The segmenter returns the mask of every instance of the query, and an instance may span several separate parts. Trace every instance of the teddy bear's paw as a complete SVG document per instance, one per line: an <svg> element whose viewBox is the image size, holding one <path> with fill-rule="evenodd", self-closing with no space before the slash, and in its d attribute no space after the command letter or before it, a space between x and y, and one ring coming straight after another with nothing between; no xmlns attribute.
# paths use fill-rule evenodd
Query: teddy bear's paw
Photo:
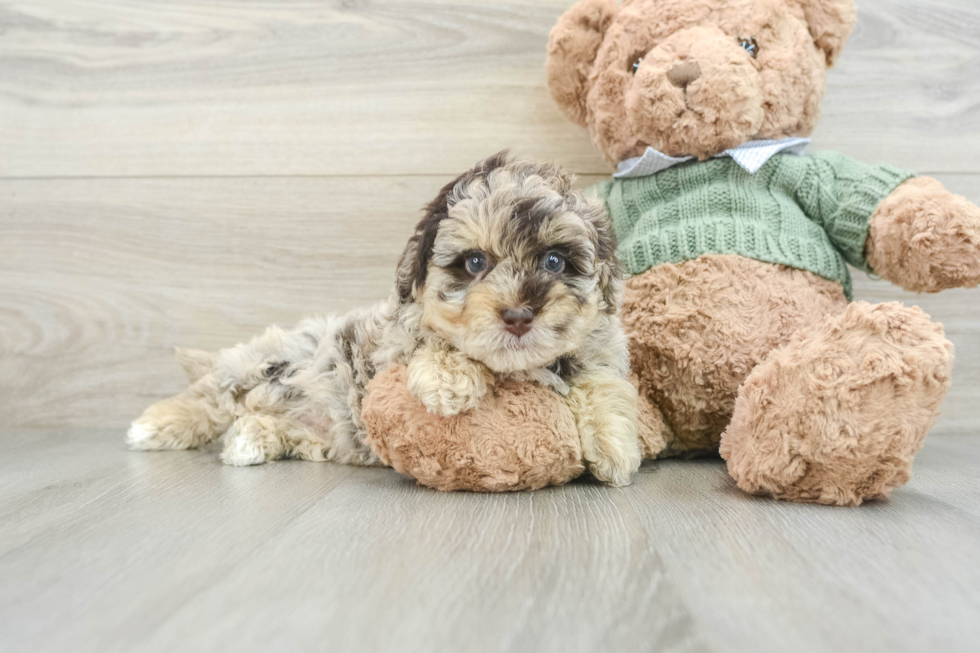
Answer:
<svg viewBox="0 0 980 653"><path fill-rule="evenodd" d="M767 360L755 368L739 389L731 422L721 438L720 451L734 480L743 490L791 501L856 506L867 500L882 498L909 480L914 457L937 416L940 404L950 384L953 346L945 339L942 329L918 308L894 303L874 305L858 301L841 314L797 333L790 343L772 352Z"/></svg>
<svg viewBox="0 0 980 653"><path fill-rule="evenodd" d="M871 221L868 248L868 261L877 274L909 291L933 293L952 288L971 288L980 285L980 208L963 197L948 192L938 181L930 178L917 178L904 183L879 205Z"/></svg>
<svg viewBox="0 0 980 653"><path fill-rule="evenodd" d="M410 392L432 413L445 417L454 416L477 407L493 381L493 376L486 367L458 352L451 350L425 348L416 353L408 367L409 378L408 383Z"/></svg>

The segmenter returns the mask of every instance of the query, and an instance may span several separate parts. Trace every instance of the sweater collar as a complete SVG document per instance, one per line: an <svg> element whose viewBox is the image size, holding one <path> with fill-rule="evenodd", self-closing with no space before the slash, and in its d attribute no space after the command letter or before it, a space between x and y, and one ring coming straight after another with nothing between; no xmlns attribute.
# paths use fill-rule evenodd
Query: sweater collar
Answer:
<svg viewBox="0 0 980 653"><path fill-rule="evenodd" d="M785 153L802 156L812 140L807 138L789 138L780 140L770 140L752 141L725 151L712 158L730 157L750 174L755 174L773 157L781 153ZM678 158L669 156L649 146L642 156L629 159L618 164L618 172L612 176L617 179L626 179L650 176L676 165L696 159L691 156Z"/></svg>

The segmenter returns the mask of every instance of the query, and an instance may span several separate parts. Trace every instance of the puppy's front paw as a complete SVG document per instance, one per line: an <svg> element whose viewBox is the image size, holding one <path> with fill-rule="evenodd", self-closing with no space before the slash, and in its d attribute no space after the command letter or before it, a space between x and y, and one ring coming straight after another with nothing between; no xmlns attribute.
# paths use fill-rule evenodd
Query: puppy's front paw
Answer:
<svg viewBox="0 0 980 653"><path fill-rule="evenodd" d="M611 374L600 373L576 380L567 397L569 405L575 415L581 440L583 457L590 471L596 479L616 487L629 486L632 476L639 468L642 459L638 436L638 411L636 391L631 384Z"/></svg>
<svg viewBox="0 0 980 653"><path fill-rule="evenodd" d="M408 367L409 376L408 383L410 392L431 412L447 418L477 407L493 380L493 376L486 367L458 352L448 350L425 348L416 353Z"/></svg>

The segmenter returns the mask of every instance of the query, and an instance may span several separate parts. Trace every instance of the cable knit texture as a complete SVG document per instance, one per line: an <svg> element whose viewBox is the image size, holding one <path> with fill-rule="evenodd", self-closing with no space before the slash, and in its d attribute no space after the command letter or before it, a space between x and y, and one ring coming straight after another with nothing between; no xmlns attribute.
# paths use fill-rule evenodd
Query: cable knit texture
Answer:
<svg viewBox="0 0 980 653"><path fill-rule="evenodd" d="M865 253L870 218L882 200L914 174L890 166L862 164L833 151L810 156L776 155L753 176L729 158L678 165L648 177L600 183L595 187L612 217L619 241L618 254L631 275L638 275L658 265L693 260L705 254L736 254L758 261L794 267L840 283L851 299L851 278L846 264L871 272Z"/></svg>

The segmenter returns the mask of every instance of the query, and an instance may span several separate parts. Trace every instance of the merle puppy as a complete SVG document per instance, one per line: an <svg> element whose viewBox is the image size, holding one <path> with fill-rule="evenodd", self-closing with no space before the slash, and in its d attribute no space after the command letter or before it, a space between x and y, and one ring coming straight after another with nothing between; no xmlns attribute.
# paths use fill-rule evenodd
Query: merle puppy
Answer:
<svg viewBox="0 0 980 653"><path fill-rule="evenodd" d="M359 407L367 384L376 372L394 363L408 364L410 391L432 412L448 416L475 408L491 385L506 377L542 383L564 396L577 421L584 458L594 476L611 485L626 485L639 465L636 391L628 381L627 343L618 318L623 282L613 234L601 203L572 189L573 177L556 165L513 159L503 152L484 161L443 188L425 212L399 261L394 291L386 303L343 316L311 318L288 331L274 326L252 341L216 353L177 350L192 384L186 392L151 406L130 428L126 440L133 449L193 449L225 434L222 461L234 465L250 465L285 457L369 465L379 462L365 442Z"/></svg>

